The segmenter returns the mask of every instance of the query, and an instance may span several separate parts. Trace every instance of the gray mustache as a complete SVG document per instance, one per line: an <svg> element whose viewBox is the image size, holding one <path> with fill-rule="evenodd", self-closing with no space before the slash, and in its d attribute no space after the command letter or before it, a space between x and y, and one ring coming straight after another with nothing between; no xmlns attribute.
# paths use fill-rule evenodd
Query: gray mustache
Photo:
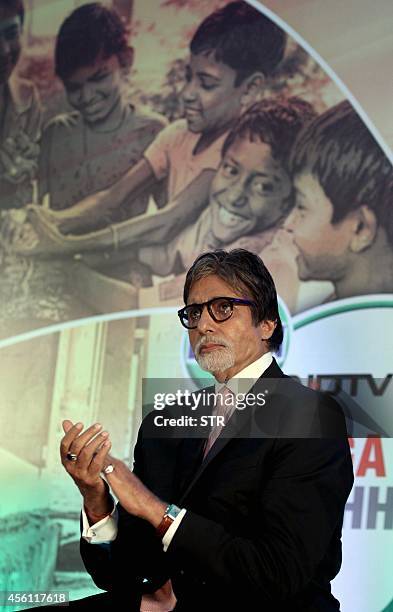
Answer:
<svg viewBox="0 0 393 612"><path fill-rule="evenodd" d="M231 349L232 345L222 338L218 336L211 336L207 337L205 336L198 341L195 347L195 353L198 354L200 350L201 346L202 347L206 344L214 343L219 344L223 346L223 348L227 348Z"/></svg>

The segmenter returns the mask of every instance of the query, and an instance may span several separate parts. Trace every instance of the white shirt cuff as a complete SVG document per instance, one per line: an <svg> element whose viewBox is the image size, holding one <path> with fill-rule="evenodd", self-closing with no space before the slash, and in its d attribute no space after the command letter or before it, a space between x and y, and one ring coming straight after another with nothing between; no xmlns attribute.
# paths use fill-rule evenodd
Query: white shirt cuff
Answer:
<svg viewBox="0 0 393 612"><path fill-rule="evenodd" d="M110 515L105 517L93 525L89 525L86 513L83 506L82 509L82 523L83 527L81 536L90 544L96 544L107 543L116 539L118 530L118 512L115 502L114 504L114 508Z"/></svg>
<svg viewBox="0 0 393 612"><path fill-rule="evenodd" d="M186 513L186 509L182 509L170 526L164 535L162 539L163 547L164 551L166 552L182 520Z"/></svg>

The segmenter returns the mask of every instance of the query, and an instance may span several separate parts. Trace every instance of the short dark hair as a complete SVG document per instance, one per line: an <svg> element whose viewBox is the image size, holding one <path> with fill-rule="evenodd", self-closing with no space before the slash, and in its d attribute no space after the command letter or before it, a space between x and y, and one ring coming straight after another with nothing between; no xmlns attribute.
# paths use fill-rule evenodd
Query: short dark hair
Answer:
<svg viewBox="0 0 393 612"><path fill-rule="evenodd" d="M12 11L19 16L21 24L23 26L25 13L24 4L23 0L0 0L0 9L8 11Z"/></svg>
<svg viewBox="0 0 393 612"><path fill-rule="evenodd" d="M281 345L283 338L283 330L278 308L277 294L273 279L260 257L256 254L244 249L234 249L230 251L218 250L201 254L193 263L186 276L183 294L184 302L187 306L188 297L192 286L196 281L211 275L217 275L236 291L245 295L255 303L255 307L252 307L252 318L255 326L264 320L275 321L276 327L268 343L271 350L277 350Z"/></svg>
<svg viewBox="0 0 393 612"><path fill-rule="evenodd" d="M281 98L273 98L265 99L252 105L238 120L224 142L222 149L223 156L238 138L247 138L253 142L259 140L271 147L273 156L287 169L291 150L296 138L303 127L317 116L311 104L297 97L287 99Z"/></svg>
<svg viewBox="0 0 393 612"><path fill-rule="evenodd" d="M283 58L286 44L286 35L284 31L261 12L241 0L228 4L210 15L200 24L193 37L190 44L191 53L196 55L213 51L215 52L215 59L224 63L237 72L235 86L240 85L244 79L256 72L261 72L266 76L270 75L275 69Z"/></svg>
<svg viewBox="0 0 393 612"><path fill-rule="evenodd" d="M329 109L314 120L301 132L294 146L290 162L290 168L293 175L308 171L317 179L333 206L332 224L338 223L350 212L365 204L373 210L380 225L386 222L392 202L387 193L387 183L393 179L392 166L385 154L359 116L348 102L345 101ZM387 233L392 237L393 227Z"/></svg>
<svg viewBox="0 0 393 612"><path fill-rule="evenodd" d="M128 42L128 32L125 24L117 13L97 2L93 2L82 6L73 11L63 22L57 35L55 51L55 72L62 81L67 80L79 67L92 65L100 54L106 59L113 55L117 55L121 64L123 58L127 56L130 49Z"/></svg>

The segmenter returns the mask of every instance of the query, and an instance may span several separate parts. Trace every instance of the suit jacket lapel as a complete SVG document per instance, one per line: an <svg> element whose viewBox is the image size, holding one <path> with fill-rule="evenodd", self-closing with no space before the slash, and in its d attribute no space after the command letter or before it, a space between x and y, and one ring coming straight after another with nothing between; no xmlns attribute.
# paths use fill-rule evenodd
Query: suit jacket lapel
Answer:
<svg viewBox="0 0 393 612"><path fill-rule="evenodd" d="M224 431L218 438L203 461L199 465L193 477L182 495L179 504L183 501L213 460L226 446L232 439L238 435L241 437L241 432L246 426L257 408L251 406L241 411L235 410L227 424ZM271 364L250 390L249 393L256 393L258 388L264 391L266 390L269 394L273 392L275 388L277 379L285 377L274 358ZM191 442L197 442L194 440L186 440L186 451L188 458L193 449L200 453L199 460L202 460L201 449L196 444L192 445Z"/></svg>
<svg viewBox="0 0 393 612"><path fill-rule="evenodd" d="M203 460L203 455L208 432L206 427L206 436L200 432L201 437L192 437L192 435L186 437L182 440L176 476L177 483L176 490L178 496L185 497L182 493L193 479ZM212 413L212 406L205 401L198 410L198 416L204 415L208 415ZM203 393L207 393L211 394L215 392L215 387L211 386L200 391ZM194 434L193 429L190 434Z"/></svg>
<svg viewBox="0 0 393 612"><path fill-rule="evenodd" d="M179 465L176 471L176 499L183 499L184 495L182 492L187 488L189 483L192 482L195 475L203 460L203 453L206 439L202 438L185 438L182 442Z"/></svg>

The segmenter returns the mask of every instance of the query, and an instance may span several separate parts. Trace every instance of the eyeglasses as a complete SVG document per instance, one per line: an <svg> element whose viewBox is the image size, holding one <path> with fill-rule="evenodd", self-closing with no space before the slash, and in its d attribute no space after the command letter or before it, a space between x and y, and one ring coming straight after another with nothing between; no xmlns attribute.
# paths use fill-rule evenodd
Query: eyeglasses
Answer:
<svg viewBox="0 0 393 612"><path fill-rule="evenodd" d="M242 305L255 306L255 302L245 299L226 297L217 297L200 304L191 304L186 306L178 311L178 315L183 326L188 329L194 329L197 327L203 311L203 307L207 306L208 311L213 320L218 323L222 322L230 318L233 313L233 305Z"/></svg>

